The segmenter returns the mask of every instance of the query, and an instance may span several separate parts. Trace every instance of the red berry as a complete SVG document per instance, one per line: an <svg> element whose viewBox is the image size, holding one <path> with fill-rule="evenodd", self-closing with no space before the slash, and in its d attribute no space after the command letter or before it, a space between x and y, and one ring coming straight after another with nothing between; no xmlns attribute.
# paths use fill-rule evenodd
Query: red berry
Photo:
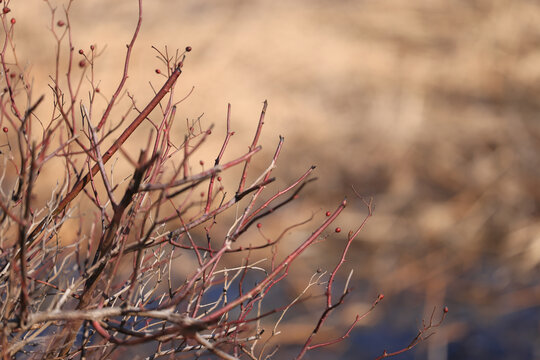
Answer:
<svg viewBox="0 0 540 360"><path fill-rule="evenodd" d="M447 306L445 306L443 310L445 314L448 313L449 310Z"/></svg>
<svg viewBox="0 0 540 360"><path fill-rule="evenodd" d="M384 299L385 295L383 294L379 294L378 297L379 302L380 300Z"/></svg>
<svg viewBox="0 0 540 360"><path fill-rule="evenodd" d="M95 91L96 93L100 93L100 88L96 88Z"/></svg>
<svg viewBox="0 0 540 360"><path fill-rule="evenodd" d="M262 226L262 224L261 223L257 223L257 228L261 228Z"/></svg>
<svg viewBox="0 0 540 360"><path fill-rule="evenodd" d="M335 230L336 234L337 233L341 232L341 228L339 227L338 226Z"/></svg>
<svg viewBox="0 0 540 360"><path fill-rule="evenodd" d="M192 49L192 47L190 46L188 46L185 48L186 52L190 52Z"/></svg>
<svg viewBox="0 0 540 360"><path fill-rule="evenodd" d="M204 191L203 193L202 191L200 194L201 197L204 197L205 195Z"/></svg>
<svg viewBox="0 0 540 360"><path fill-rule="evenodd" d="M199 162L202 167L204 165L204 161L202 160L199 161Z"/></svg>
<svg viewBox="0 0 540 360"><path fill-rule="evenodd" d="M212 131L211 130L207 130L206 133L207 135L211 135Z"/></svg>
<svg viewBox="0 0 540 360"><path fill-rule="evenodd" d="M156 74L160 74L161 73L160 69L155 69Z"/></svg>
<svg viewBox="0 0 540 360"><path fill-rule="evenodd" d="M2 10L4 14L6 14L10 12L11 11L9 7L4 7Z"/></svg>
<svg viewBox="0 0 540 360"><path fill-rule="evenodd" d="M327 216L327 217L331 215L331 212L329 211L327 211L325 215Z"/></svg>
<svg viewBox="0 0 540 360"><path fill-rule="evenodd" d="M86 66L86 61L84 60L80 60L78 64L80 68L81 67L82 68Z"/></svg>
<svg viewBox="0 0 540 360"><path fill-rule="evenodd" d="M220 181L222 181L222 177L220 176L218 176L217 180Z"/></svg>
<svg viewBox="0 0 540 360"><path fill-rule="evenodd" d="M63 20L59 20L57 23L57 26L62 27L66 24L65 23Z"/></svg>
<svg viewBox="0 0 540 360"><path fill-rule="evenodd" d="M95 50L95 46L94 45L90 45L90 48L93 52Z"/></svg>
<svg viewBox="0 0 540 360"><path fill-rule="evenodd" d="M13 78L12 79L16 77L16 74L12 72L12 74L11 72L9 76L11 77L9 78Z"/></svg>
<svg viewBox="0 0 540 360"><path fill-rule="evenodd" d="M84 51L81 49L77 52L82 55L84 54Z"/></svg>
<svg viewBox="0 0 540 360"><path fill-rule="evenodd" d="M16 19L15 18L11 18L10 22L12 23L10 24L15 24L16 23Z"/></svg>
<svg viewBox="0 0 540 360"><path fill-rule="evenodd" d="M7 127L3 127L3 129L2 129L4 133L7 133L8 132L8 128Z"/></svg>

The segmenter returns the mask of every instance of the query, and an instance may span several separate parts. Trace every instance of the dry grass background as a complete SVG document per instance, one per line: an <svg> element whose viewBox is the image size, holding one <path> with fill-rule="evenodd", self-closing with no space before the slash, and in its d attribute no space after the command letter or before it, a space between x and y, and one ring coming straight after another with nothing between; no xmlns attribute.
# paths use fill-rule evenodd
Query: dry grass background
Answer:
<svg viewBox="0 0 540 360"><path fill-rule="evenodd" d="M175 49L193 46L176 89L180 97L195 87L194 93L178 108L181 118L195 118L204 113L203 124L216 123L216 144L222 140L227 102L233 105L233 126L237 132L237 152L246 148L264 99L270 102L263 142L268 159L280 133L285 136L286 146L278 171L284 182L316 163L320 180L307 191L301 204L291 210L307 218L311 211L334 206L353 184L360 193L374 196L378 207L347 265L355 270L357 296L342 313L343 320L382 291L390 298L371 318L374 324L400 323L413 337L415 324L435 305L448 304L452 312L445 327L417 354L418 358L441 359L446 351L450 358L525 358L540 341L534 333L519 340L496 333L484 338L480 334L501 327L501 334L514 325L506 324L509 314L531 311L537 317L540 303L539 267L540 259L540 47L540 5L534 1L488 0L455 1L433 0L403 1L247 1L149 0L145 2L143 26L134 53L128 88L142 105L151 95L148 81L159 87L163 81L153 70L160 66L151 47ZM137 1L79 1L74 2L71 17L76 48L88 49L92 43L105 52L97 61L96 73L103 94L109 97L120 79L124 52L136 22ZM54 41L46 29L50 24L50 14L41 0L10 3L17 20L16 36L20 61L32 64L36 87L46 92L47 75L53 63ZM356 358L354 352L383 350L361 348L362 340L353 335L351 342L336 348L342 358ZM312 252L300 270L307 277L319 266L331 266L320 253ZM382 325L371 330L381 335L382 346L395 347L406 345L407 338L393 338ZM351 229L360 219L364 210L359 201L339 225ZM207 164L216 156L215 146L207 146ZM311 325L288 333L308 334ZM336 247L332 244L319 246L324 252ZM127 145L138 152L137 141ZM63 18L60 1L57 17Z"/></svg>

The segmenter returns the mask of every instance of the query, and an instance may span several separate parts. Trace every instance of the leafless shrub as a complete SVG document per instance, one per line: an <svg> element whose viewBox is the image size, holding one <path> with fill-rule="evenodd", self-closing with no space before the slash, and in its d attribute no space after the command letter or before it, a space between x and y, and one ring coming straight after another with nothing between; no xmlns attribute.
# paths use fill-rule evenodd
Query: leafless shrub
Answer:
<svg viewBox="0 0 540 360"><path fill-rule="evenodd" d="M310 246L325 238L324 233L346 207L345 199L318 224L296 249L282 257L276 252L287 231L304 223L286 227L280 235L261 244L246 243L242 238L251 227L260 228L260 221L296 199L311 177L314 167L310 167L290 185L274 194L265 193L285 141L280 137L273 157L266 171L249 177L251 160L261 149L259 142L267 105L265 101L254 136L245 154L225 161L225 153L234 133L231 129L229 105L226 135L212 168L193 171L193 156L211 134L211 128L204 129L197 123L188 124L187 134L180 141L171 133L179 100L174 99L173 90L190 47L173 55L156 49L163 63L165 83L144 108L139 109L132 99L132 107L137 113L128 125L130 111L120 121L112 122L110 115L124 93L131 55L142 22L142 6L139 0L139 20L126 54L124 70L119 84L100 117L95 99L101 95L93 73L98 50L93 45L88 53L75 50L69 16L71 0L64 9L63 20L55 20L58 11L48 2L52 16L50 29L57 42L56 67L49 79L53 102L50 119L40 119L35 112L45 98L32 86L30 75L17 59L14 41L15 20L11 18L8 0L0 17L4 33L0 57L4 87L0 103L0 125L6 135L2 150L0 242L0 345L3 358L25 357L40 358L105 358L117 356L118 349L139 344L151 344L155 358L184 352L196 357L207 351L225 359L247 358L258 359L271 357L276 351L267 344L277 333L276 328L291 307L305 298L303 292L280 308L264 304L272 289L288 276L291 264ZM342 341L365 314L358 314L338 338L315 341L315 337L332 311L342 304L350 291L348 285L340 293L334 288L334 280L346 258L349 247L372 214L372 201L357 197L366 204L368 214L355 231L350 231L334 270L314 274L305 290L314 285L324 285L325 305L297 357L301 358L309 351ZM56 161L63 163L63 174L58 174L58 186L51 190L49 200L42 204L35 200L35 191L41 191L42 171ZM75 243L67 243L61 239L60 232L63 226L77 217L75 202L84 196L93 204L84 219L80 217ZM145 120L155 128L136 160L122 146ZM116 184L107 163L118 151L134 167L128 184ZM177 287L171 279L173 261L188 254L196 258L197 266ZM220 174L234 167L242 168L235 189L225 193ZM224 234L215 225L227 219L222 213L232 209L239 211ZM224 259L235 252L245 254L245 261L234 268L224 266ZM262 320L274 314L280 315L271 334L264 337ZM69 51L66 67L60 65L61 47L67 44ZM256 272L264 274L254 286L244 280ZM433 326L431 321L408 348L414 346ZM14 188L8 190L5 186L9 174L15 178ZM272 258L264 263L263 249L270 250ZM368 314L384 296L379 295ZM104 144L112 139L112 145L106 149Z"/></svg>

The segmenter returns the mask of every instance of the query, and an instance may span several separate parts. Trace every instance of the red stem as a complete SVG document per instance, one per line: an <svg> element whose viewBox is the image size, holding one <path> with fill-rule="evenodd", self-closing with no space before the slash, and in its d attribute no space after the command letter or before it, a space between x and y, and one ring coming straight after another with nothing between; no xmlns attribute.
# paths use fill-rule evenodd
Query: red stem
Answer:
<svg viewBox="0 0 540 360"><path fill-rule="evenodd" d="M292 261L293 261L308 247L315 241L316 241L320 234L333 222L346 206L346 200L344 200L327 220L317 229L295 250L289 255L262 281L256 286L248 292L234 300L224 307L211 314L204 317L201 320L207 323L217 322L222 315L228 312L246 300L252 298L271 282L280 272L288 267Z"/></svg>
<svg viewBox="0 0 540 360"><path fill-rule="evenodd" d="M102 159L104 165L108 161L131 135L142 122L159 103L170 90L175 83L181 73L181 69L178 66L156 95L133 121L124 131L107 151L103 155ZM99 171L99 165L95 164L89 173L88 173L75 184L71 190L60 203L51 216L54 217L61 213L67 206L80 192L88 183L92 177ZM35 228L30 236L32 240L39 234L49 218L47 217Z"/></svg>
<svg viewBox="0 0 540 360"><path fill-rule="evenodd" d="M138 21L131 41L129 45L127 45L127 51L125 59L124 67L124 71L120 82L117 89L113 95L100 121L97 126L96 131L99 131L105 123L115 103L115 102L123 88L128 77L128 71L130 58L132 50L140 29L142 22L142 0L138 0L139 8ZM171 77L175 74L173 73Z"/></svg>

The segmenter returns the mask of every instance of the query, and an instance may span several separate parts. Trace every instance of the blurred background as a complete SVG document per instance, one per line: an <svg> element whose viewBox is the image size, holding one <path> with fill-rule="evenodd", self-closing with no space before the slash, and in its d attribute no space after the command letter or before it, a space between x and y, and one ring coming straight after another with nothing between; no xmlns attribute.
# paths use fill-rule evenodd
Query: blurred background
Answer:
<svg viewBox="0 0 540 360"><path fill-rule="evenodd" d="M261 145L265 148L259 168L266 168L281 134L286 143L275 173L279 179L276 189L301 175L310 165L317 165L318 181L308 187L297 204L290 207L291 215L305 220L314 211L333 210L346 195L352 204L337 222L346 231L315 247L296 266L298 284L291 289L291 298L301 291L316 268L331 269L340 254L348 229L355 229L366 214L365 205L352 194L351 185L362 195L373 196L377 209L354 245L342 272L344 278L354 269L351 285L354 290L345 306L333 314L322 338L340 336L356 313L362 313L381 292L386 298L342 343L317 353L308 353L308 358L368 359L407 346L436 306L436 319L445 304L451 309L445 322L431 338L399 359L540 359L540 42L540 2L521 0L466 0L367 1L293 0L289 1L235 0L148 0L143 3L143 25L134 52L127 88L141 105L152 96L149 81L158 88L165 79L154 72L162 66L151 46L172 51L192 46L176 89L179 99L195 89L179 108L180 120L201 117L203 125L216 124L214 142L206 147L207 164L213 162L223 138L227 103L232 103L232 126L238 135L229 159L247 148L265 98L269 103ZM70 9L74 46L88 51L91 44L104 51L95 64L102 94L108 99L120 80L125 51L138 17L136 0L74 1ZM52 26L50 12L44 1L11 2L10 6L17 21L16 34L20 62L32 67L36 87L51 97L46 86L54 59L54 40L47 28ZM298 317L283 329L281 359L296 353L314 326L318 312ZM57 1L56 19L64 19L63 2Z"/></svg>

